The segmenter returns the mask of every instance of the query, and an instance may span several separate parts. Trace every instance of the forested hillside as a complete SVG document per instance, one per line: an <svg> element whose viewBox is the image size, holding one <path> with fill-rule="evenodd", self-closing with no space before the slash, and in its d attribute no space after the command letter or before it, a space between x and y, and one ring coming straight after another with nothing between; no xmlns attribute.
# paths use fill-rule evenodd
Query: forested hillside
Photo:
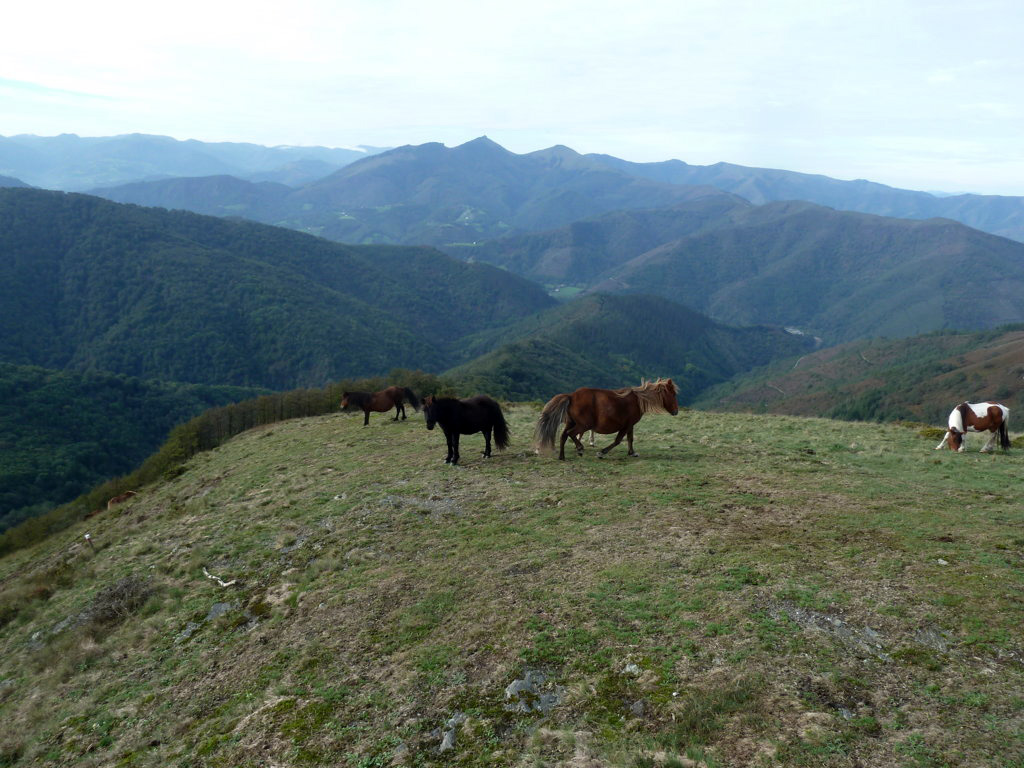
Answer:
<svg viewBox="0 0 1024 768"><path fill-rule="evenodd" d="M883 339L863 340L810 353L796 361L778 362L736 377L698 395L697 406L719 410L735 410L811 416L824 415L842 419L871 420L907 419L943 425L951 408L962 401L1000 401L1012 409L1011 430L1021 429L1017 414L1024 416L1024 326L1019 325L977 333L935 333L905 339L889 340Z"/></svg>
<svg viewBox="0 0 1024 768"><path fill-rule="evenodd" d="M256 389L147 381L101 372L69 372L0 363L0 531L74 498L105 479L130 472L162 444L171 428L210 408L254 396Z"/></svg>
<svg viewBox="0 0 1024 768"><path fill-rule="evenodd" d="M758 327L738 328L721 325L687 308L656 296L589 296L523 320L509 328L478 334L466 351L475 359L448 372L451 378L473 382L483 391L494 391L512 399L546 399L559 392L571 391L582 385L614 388L639 384L642 378L674 376L679 389L679 401L685 404L706 387L768 361L809 351L814 345L809 337L790 334L776 328Z"/></svg>
<svg viewBox="0 0 1024 768"><path fill-rule="evenodd" d="M147 378L285 388L384 371L397 366L438 370L457 361L454 346L460 336L515 320L554 303L537 285L490 266L465 264L431 249L345 246L277 228L175 212L118 205L93 197L32 190L0 189L0 360L57 368L102 369Z"/></svg>
<svg viewBox="0 0 1024 768"><path fill-rule="evenodd" d="M606 274L612 273L637 256L705 228L723 224L729 213L750 208L750 204L739 198L727 196L710 196L699 200L683 202L668 208L616 211L571 223L567 226L535 233L513 235L475 244L463 244L444 247L446 252L464 259L491 263L539 282L551 285L566 285L583 289L592 286Z"/></svg>
<svg viewBox="0 0 1024 768"><path fill-rule="evenodd" d="M593 291L654 293L678 301L723 322L739 325L761 323L797 327L822 338L826 344L872 336L907 336L942 329L983 329L1024 320L1024 244L990 235L948 220L912 221L836 211L799 201L736 209L718 224L642 254L610 273L593 287Z"/></svg>

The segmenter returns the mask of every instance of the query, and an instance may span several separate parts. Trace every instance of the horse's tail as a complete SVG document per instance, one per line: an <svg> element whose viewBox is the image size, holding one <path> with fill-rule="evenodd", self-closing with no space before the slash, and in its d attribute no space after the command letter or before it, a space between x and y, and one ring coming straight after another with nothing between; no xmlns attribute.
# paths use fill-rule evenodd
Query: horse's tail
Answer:
<svg viewBox="0 0 1024 768"><path fill-rule="evenodd" d="M492 401L487 405L493 406L491 409L493 413L493 435L495 444L499 450L504 450L509 446L510 442L508 427L500 406L497 402Z"/></svg>
<svg viewBox="0 0 1024 768"><path fill-rule="evenodd" d="M416 412L420 410L420 401L412 390L408 387L404 387L402 391L404 395L412 406Z"/></svg>
<svg viewBox="0 0 1024 768"><path fill-rule="evenodd" d="M1000 447L1004 450L1008 450L1011 446L1011 444L1008 432L1008 410L1004 410L1003 414L1003 418L998 429L999 435Z"/></svg>
<svg viewBox="0 0 1024 768"><path fill-rule="evenodd" d="M535 427L534 442L535 449L539 452L553 451L556 433L566 419L571 400L571 396L565 393L554 396L544 407Z"/></svg>

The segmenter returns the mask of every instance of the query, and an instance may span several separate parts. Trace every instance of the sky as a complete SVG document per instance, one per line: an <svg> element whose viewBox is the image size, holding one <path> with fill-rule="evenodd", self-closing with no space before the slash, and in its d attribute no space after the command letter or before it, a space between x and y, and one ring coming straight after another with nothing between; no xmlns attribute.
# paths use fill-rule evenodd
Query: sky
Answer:
<svg viewBox="0 0 1024 768"><path fill-rule="evenodd" d="M1024 196L1024 4L1018 0L809 2L805 0L619 0L519 0L505 4L480 0L295 0L285 3L177 0L173 3L42 0L6 6L0 37L0 134L104 136L136 132L212 141L242 141L268 145L391 146L438 141L454 146L484 134L517 154L559 144L636 161L679 159L700 166L721 161L874 181L911 189Z"/></svg>

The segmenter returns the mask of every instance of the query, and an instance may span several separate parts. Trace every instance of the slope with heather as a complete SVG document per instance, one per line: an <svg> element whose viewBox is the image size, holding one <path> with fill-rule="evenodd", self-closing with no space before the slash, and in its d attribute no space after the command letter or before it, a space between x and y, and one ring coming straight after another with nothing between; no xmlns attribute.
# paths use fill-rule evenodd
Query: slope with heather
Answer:
<svg viewBox="0 0 1024 768"><path fill-rule="evenodd" d="M697 400L700 407L874 420L905 419L942 423L953 406L965 400L1004 402L1014 414L1024 414L1021 381L1024 377L1024 333L1019 325L980 333L941 333L896 340L864 340L814 352L793 360L777 363L737 376L732 380L702 393Z"/></svg>

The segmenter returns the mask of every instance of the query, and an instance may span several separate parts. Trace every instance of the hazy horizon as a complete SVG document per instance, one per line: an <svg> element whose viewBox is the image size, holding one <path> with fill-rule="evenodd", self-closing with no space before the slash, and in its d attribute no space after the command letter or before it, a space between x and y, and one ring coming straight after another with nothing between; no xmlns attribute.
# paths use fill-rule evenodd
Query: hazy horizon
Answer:
<svg viewBox="0 0 1024 768"><path fill-rule="evenodd" d="M1018 39L1024 7L1002 0L972 4L916 0L811 6L801 3L652 2L624 8L619 4L570 0L554 6L530 0L499 11L476 3L446 0L426 6L405 0L300 1L283 14L187 0L171 9L106 0L63 8L55 21L52 7L22 6L10 10L5 45L0 48L0 134L107 136L136 133L275 146L382 147L438 141L452 147L484 134L519 155L561 143L581 153L602 153L641 163L675 159L699 166L721 162L880 182L894 187L933 191L1024 195L1024 151L1018 138L1024 121L1023 60Z"/></svg>

